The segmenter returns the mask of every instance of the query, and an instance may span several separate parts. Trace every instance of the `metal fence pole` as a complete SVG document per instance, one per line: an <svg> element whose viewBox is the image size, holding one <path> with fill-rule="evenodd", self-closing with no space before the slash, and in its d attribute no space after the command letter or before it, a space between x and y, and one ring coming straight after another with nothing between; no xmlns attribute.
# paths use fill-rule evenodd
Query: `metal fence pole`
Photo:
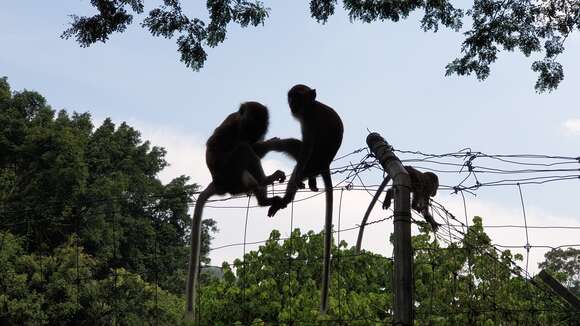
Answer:
<svg viewBox="0 0 580 326"><path fill-rule="evenodd" d="M394 194L394 267L393 287L394 295L393 308L394 312L393 325L413 325L413 306L412 297L413 281L411 237L410 188L410 177L401 162L393 152L391 146L377 133L372 133L367 136L367 144L373 154L379 161L383 168L393 180Z"/></svg>

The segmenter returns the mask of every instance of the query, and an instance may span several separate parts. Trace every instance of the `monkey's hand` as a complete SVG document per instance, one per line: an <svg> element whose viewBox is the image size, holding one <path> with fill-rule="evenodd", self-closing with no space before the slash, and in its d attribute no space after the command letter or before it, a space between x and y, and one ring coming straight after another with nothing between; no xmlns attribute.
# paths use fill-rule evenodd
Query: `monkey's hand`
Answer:
<svg viewBox="0 0 580 326"><path fill-rule="evenodd" d="M385 196L382 207L385 211L386 210L390 207L392 199L393 199L394 193L392 188L391 188L389 189L388 189Z"/></svg>
<svg viewBox="0 0 580 326"><path fill-rule="evenodd" d="M383 211L384 210L388 210L391 205L391 203L392 199L390 198L385 198L382 204Z"/></svg>
<svg viewBox="0 0 580 326"><path fill-rule="evenodd" d="M268 211L268 217L273 217L276 213L279 210L287 207L287 204L285 200L277 196L276 196L272 198L272 200L273 202Z"/></svg>
<svg viewBox="0 0 580 326"><path fill-rule="evenodd" d="M285 171L277 170L273 173L272 174L272 179L281 183L285 181L286 179L286 173L283 172Z"/></svg>
<svg viewBox="0 0 580 326"><path fill-rule="evenodd" d="M300 189L305 189L305 183L303 182L297 182L297 188Z"/></svg>
<svg viewBox="0 0 580 326"><path fill-rule="evenodd" d="M283 172L285 171L276 170L276 171L267 177L266 176L266 180L264 180L264 186L273 184L275 181L284 182L285 179L286 181L286 174Z"/></svg>

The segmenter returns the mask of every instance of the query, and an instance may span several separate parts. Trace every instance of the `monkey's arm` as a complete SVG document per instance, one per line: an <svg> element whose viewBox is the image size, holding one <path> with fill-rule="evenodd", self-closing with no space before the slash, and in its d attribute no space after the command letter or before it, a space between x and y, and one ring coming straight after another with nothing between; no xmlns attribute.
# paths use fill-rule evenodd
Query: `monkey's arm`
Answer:
<svg viewBox="0 0 580 326"><path fill-rule="evenodd" d="M271 151L282 152L288 155L292 158L297 161L300 156L302 145L301 141L293 138L281 139L275 137L265 141L261 141L257 142L252 146L255 152L260 158L264 157L267 153Z"/></svg>
<svg viewBox="0 0 580 326"><path fill-rule="evenodd" d="M260 142L255 143L255 150L258 156L262 157L270 151L274 151L281 152L286 154L296 161L298 161L301 155L302 141L292 138L284 139L280 139L275 137L266 141ZM316 177L310 177L308 180L309 189L316 192L319 190L317 186ZM302 180L298 180L298 189L304 189L305 185Z"/></svg>
<svg viewBox="0 0 580 326"><path fill-rule="evenodd" d="M308 163L312 155L314 148L314 140L316 135L305 133L304 132L303 137L302 146L301 146L296 165L290 178L288 184L285 195L283 199L283 203L288 204L293 200L296 193L299 187L299 183L304 179L304 170Z"/></svg>
<svg viewBox="0 0 580 326"><path fill-rule="evenodd" d="M277 138L273 138L265 141L259 141L253 144L252 143L252 148L255 153L260 159L264 157L267 153L273 150L272 148L273 146L273 141L277 141Z"/></svg>
<svg viewBox="0 0 580 326"><path fill-rule="evenodd" d="M292 156L296 156L297 163L289 180L286 190L285 195L281 201L271 206L268 211L268 216L273 217L277 211L286 207L293 200L295 195L299 188L303 185L302 180L304 179L303 174L306 165L311 157L314 146L313 137L316 135L311 135L303 134L303 141L301 142L295 139L287 139L281 140L277 145L289 146L285 152ZM299 151L295 150L299 147ZM299 143L302 146L298 147ZM296 155L298 151L300 153Z"/></svg>

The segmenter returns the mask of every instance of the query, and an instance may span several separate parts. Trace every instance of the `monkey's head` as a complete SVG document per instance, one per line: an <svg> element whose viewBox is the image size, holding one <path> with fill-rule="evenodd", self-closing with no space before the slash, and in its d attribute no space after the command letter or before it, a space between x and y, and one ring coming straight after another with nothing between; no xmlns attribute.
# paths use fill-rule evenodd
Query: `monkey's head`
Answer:
<svg viewBox="0 0 580 326"><path fill-rule="evenodd" d="M288 103L290 107L291 111L294 116L299 117L303 116L305 110L311 107L315 103L316 97L316 90L312 89L305 85L299 84L294 86L289 90L288 95Z"/></svg>
<svg viewBox="0 0 580 326"><path fill-rule="evenodd" d="M430 182L430 186L431 184L432 188L428 190L430 190L429 195L430 196L432 197L436 195L438 187L439 187L439 183L437 175L431 172L425 172L424 175Z"/></svg>
<svg viewBox="0 0 580 326"><path fill-rule="evenodd" d="M240 105L238 112L240 116L240 137L244 140L253 143L263 139L267 131L269 123L269 115L267 107L257 102L245 102Z"/></svg>

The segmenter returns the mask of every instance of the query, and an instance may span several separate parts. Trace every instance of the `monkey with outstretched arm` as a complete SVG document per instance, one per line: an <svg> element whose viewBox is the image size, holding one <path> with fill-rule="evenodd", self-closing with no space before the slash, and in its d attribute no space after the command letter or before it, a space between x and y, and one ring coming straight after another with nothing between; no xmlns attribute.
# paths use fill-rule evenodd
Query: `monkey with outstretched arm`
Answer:
<svg viewBox="0 0 580 326"><path fill-rule="evenodd" d="M293 199L298 189L304 187L303 180L308 179L309 189L317 191L316 176L321 175L324 183L326 198L325 229L321 305L321 312L326 313L328 305L328 293L330 266L330 259L333 198L333 189L330 171L330 165L341 145L344 131L342 122L338 114L330 107L316 100L316 90L304 85L296 85L288 91L288 103L292 114L301 124L302 141L291 139L279 140L272 145L272 150L285 152L296 159L296 165L289 180L284 197L270 206L268 216L273 217L278 210L286 207Z"/></svg>
<svg viewBox="0 0 580 326"><path fill-rule="evenodd" d="M282 199L277 196L271 198L267 197L266 186L277 181L283 182L285 178L284 172L278 170L269 176L265 175L260 160L277 140L262 141L267 131L269 122L269 116L267 108L258 102L246 102L240 105L239 110L229 115L215 130L206 143L206 163L212 176L212 181L199 195L196 202L192 223L191 238L191 251L186 291L186 311L189 318L194 318L194 308L199 268L201 240L201 224L204 205L210 197L214 195L252 193L256 196L257 201L260 206L280 205Z"/></svg>

